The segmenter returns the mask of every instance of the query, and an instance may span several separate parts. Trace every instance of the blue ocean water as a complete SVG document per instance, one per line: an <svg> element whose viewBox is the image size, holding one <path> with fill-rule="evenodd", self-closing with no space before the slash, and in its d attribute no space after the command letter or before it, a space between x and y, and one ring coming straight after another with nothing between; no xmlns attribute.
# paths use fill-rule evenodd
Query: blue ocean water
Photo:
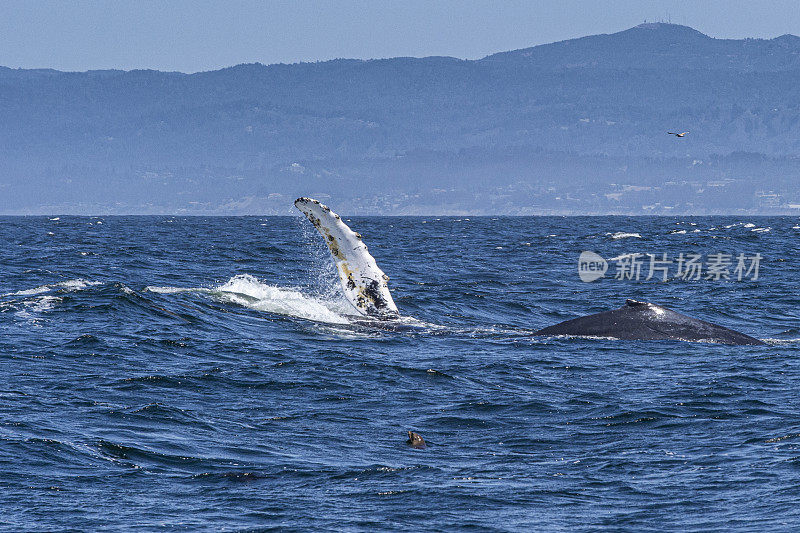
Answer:
<svg viewBox="0 0 800 533"><path fill-rule="evenodd" d="M392 331L352 322L323 242L303 217L0 217L0 522L1 530L371 530L703 530L796 530L800 525L800 364L797 357L800 344L800 221L791 217L618 217L434 218L350 217L348 224L362 235L389 281L397 306L416 326ZM566 319L621 306L626 298L651 301L767 340L766 346L533 337L533 331ZM613 265L605 278L586 284L578 278L577 259L585 249L609 259L632 253L762 254L758 279L706 280L613 279ZM419 450L405 445L407 429L419 432L429 445Z"/></svg>

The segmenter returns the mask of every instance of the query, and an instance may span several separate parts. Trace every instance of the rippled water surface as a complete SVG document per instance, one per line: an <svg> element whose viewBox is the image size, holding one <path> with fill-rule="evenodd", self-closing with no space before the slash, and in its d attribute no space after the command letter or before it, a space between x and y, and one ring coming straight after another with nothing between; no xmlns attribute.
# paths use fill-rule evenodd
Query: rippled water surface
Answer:
<svg viewBox="0 0 800 533"><path fill-rule="evenodd" d="M800 310L800 225L797 218L715 217L675 218L348 218L388 276L394 298L408 326L395 331L353 322L351 306L342 298L327 250L304 218L61 217L0 218L0 530L229 530L275 528L326 530L586 530L595 528L701 530L796 530L800 525ZM694 343L534 337L535 330L570 318L622 306L626 297L650 301L767 340L767 346L736 347ZM586 249L608 258L630 253L759 253L764 257L757 281L614 280L579 281L576 258ZM421 433L429 445L419 450L405 445L407 429Z"/></svg>

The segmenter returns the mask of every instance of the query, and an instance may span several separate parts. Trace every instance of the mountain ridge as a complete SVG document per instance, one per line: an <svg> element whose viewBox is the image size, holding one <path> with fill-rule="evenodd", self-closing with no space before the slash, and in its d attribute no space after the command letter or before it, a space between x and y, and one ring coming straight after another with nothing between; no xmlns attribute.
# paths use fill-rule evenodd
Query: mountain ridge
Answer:
<svg viewBox="0 0 800 533"><path fill-rule="evenodd" d="M715 201L707 208L748 211L765 209L761 198L778 198L769 208L795 211L798 170L791 161L800 152L800 37L783 36L767 40L714 39L686 26L652 24L466 60L441 56L363 60L346 58L315 63L275 64L248 63L194 74L148 70L65 72L0 68L0 212L33 212L46 206L149 213L157 203L160 210L226 212L224 207L243 204L243 198L256 198L236 212L274 212L286 196L319 188L320 193L338 195L354 211L410 212L449 189L452 205L440 204L443 210L458 212L529 212L532 205L541 205L540 212L691 212L703 204L709 182L715 183ZM605 170L592 177L594 192L579 189L581 173L593 172L585 158L595 158L600 169L610 157L626 171ZM755 152L775 163L784 174L777 179L765 175L754 162L731 156L737 152ZM505 154L518 148L531 154L562 154L561 168L518 153L510 159ZM525 191L516 204L491 200L521 182ZM664 176L665 181L684 182L689 174L697 185L675 189L649 182L651 176ZM643 181L662 192L647 198L631 193ZM722 172L706 163L715 158L730 157L734 165ZM668 181L656 161L667 161L677 176ZM505 169L504 174L489 171L493 152ZM454 164L453 154L465 154L472 167ZM676 129L691 133L684 139L676 139L665 134ZM458 166L463 179L454 182L451 169ZM575 200L568 206L560 206L564 197Z"/></svg>

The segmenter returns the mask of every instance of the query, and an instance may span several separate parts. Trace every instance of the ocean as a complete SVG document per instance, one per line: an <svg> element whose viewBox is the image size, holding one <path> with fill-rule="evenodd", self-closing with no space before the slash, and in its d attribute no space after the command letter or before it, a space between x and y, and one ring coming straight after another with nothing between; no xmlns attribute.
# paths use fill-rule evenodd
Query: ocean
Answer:
<svg viewBox="0 0 800 533"><path fill-rule="evenodd" d="M408 327L389 329L354 321L323 240L300 214L295 217L66 216L0 217L0 531L180 531L303 530L326 531L586 531L590 530L789 531L800 529L800 290L800 219L793 217L344 217L391 279L390 289ZM536 330L570 318L620 307L627 298L648 301L763 339L766 346L534 336ZM578 274L578 257L591 250L608 263L604 277L585 283ZM678 258L702 257L700 277L678 275ZM420 450L405 444L409 429L422 435L428 445ZM639 258L641 271L625 270L625 259ZM655 257L668 269L649 272Z"/></svg>

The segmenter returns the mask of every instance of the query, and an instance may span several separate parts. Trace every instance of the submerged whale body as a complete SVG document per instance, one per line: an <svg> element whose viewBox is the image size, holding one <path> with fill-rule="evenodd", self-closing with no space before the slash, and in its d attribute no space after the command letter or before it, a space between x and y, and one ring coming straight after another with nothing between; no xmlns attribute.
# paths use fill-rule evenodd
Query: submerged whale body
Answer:
<svg viewBox="0 0 800 533"><path fill-rule="evenodd" d="M608 337L627 340L674 340L716 343L734 345L764 345L763 341L724 327L708 322L690 317L658 305L629 299L623 307L616 309L573 319L539 330L534 334L551 336L560 335Z"/></svg>
<svg viewBox="0 0 800 533"><path fill-rule="evenodd" d="M345 297L363 318L353 321L353 325L401 330L415 328L397 321L400 316L388 287L388 278L378 266L362 241L361 235L353 231L342 221L341 217L316 200L304 197L296 200L295 205L307 217L324 239L335 262ZM606 337L627 340L674 340L717 343L735 345L762 345L766 343L747 335L707 322L678 313L667 308L650 303L627 300L626 305L621 308L570 320L539 330L533 335L546 336L562 335Z"/></svg>

